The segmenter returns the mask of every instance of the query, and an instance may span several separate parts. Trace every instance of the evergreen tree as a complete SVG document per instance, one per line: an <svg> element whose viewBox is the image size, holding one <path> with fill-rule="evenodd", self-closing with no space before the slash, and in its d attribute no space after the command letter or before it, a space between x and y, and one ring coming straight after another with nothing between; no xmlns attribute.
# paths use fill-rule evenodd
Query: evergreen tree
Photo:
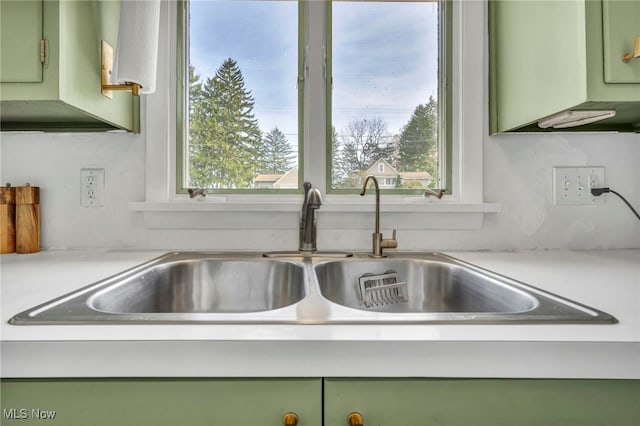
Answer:
<svg viewBox="0 0 640 426"><path fill-rule="evenodd" d="M295 158L291 147L284 133L275 127L264 136L262 148L262 165L261 169L262 173L273 174L284 174L295 165Z"/></svg>
<svg viewBox="0 0 640 426"><path fill-rule="evenodd" d="M332 177L331 175L332 188L338 189L341 188L345 188L344 182L349 173L349 167L344 158L342 144L335 127L332 126L331 133L331 165L332 163L331 171Z"/></svg>
<svg viewBox="0 0 640 426"><path fill-rule="evenodd" d="M417 106L412 115L409 121L403 128L398 141L398 167L400 171L412 172L425 171L429 173L433 176L437 176L437 116L438 112L437 101L431 96L428 102Z"/></svg>
<svg viewBox="0 0 640 426"><path fill-rule="evenodd" d="M261 132L253 114L254 100L249 90L245 88L244 79L236 61L230 58L223 62L213 78L208 78L199 91L196 78L195 83L190 80L190 86L195 88L190 100L194 105L190 108L192 115L190 124L191 174L193 183L198 186L213 188L248 188L260 168L262 154L260 150L262 142Z"/></svg>
<svg viewBox="0 0 640 426"><path fill-rule="evenodd" d="M216 155L215 144L205 142L214 140L215 130L215 122L212 117L211 105L205 97L203 85L199 74L196 74L194 66L189 66L189 153L190 179L189 186L200 187L212 187L212 180L214 163L209 159Z"/></svg>
<svg viewBox="0 0 640 426"><path fill-rule="evenodd" d="M196 113L196 109L200 108L203 104L202 100L203 92L202 83L200 79L201 78L199 74L196 74L195 67L189 64L189 113L191 117Z"/></svg>

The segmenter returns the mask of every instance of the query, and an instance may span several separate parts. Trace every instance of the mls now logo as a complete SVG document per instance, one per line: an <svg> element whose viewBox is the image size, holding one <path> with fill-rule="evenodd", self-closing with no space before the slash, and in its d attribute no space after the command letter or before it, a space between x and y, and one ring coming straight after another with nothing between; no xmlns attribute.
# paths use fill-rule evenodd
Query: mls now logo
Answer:
<svg viewBox="0 0 640 426"><path fill-rule="evenodd" d="M47 420L54 419L56 415L56 411L51 410L31 409L23 408L12 408L8 409L3 409L3 418L9 420L21 420L30 418L35 419Z"/></svg>

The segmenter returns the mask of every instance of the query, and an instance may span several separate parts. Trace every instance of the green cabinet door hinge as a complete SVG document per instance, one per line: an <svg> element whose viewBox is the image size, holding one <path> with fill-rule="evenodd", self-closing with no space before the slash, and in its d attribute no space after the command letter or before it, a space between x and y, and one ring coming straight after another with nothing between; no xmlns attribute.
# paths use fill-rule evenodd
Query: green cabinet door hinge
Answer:
<svg viewBox="0 0 640 426"><path fill-rule="evenodd" d="M42 38L40 41L40 61L45 67L48 63L49 43L47 38Z"/></svg>

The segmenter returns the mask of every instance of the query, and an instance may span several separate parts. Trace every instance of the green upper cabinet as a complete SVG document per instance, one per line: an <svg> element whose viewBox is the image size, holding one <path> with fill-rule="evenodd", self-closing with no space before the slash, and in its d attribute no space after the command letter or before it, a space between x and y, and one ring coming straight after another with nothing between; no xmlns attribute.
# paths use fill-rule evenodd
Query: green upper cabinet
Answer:
<svg viewBox="0 0 640 426"><path fill-rule="evenodd" d="M139 99L126 92L114 92L113 99L101 95L101 41L105 40L112 46L116 46L120 13L120 2L114 1L27 0L19 1L1 0L0 5L1 27L0 76L0 127L2 131L23 130L68 131L95 131L121 129L131 131L139 131Z"/></svg>
<svg viewBox="0 0 640 426"><path fill-rule="evenodd" d="M1 83L10 82L42 82L43 65L41 55L43 26L42 19L42 13L43 5L42 1L3 1L0 5L0 52L2 52L2 60L0 64L0 73Z"/></svg>
<svg viewBox="0 0 640 426"><path fill-rule="evenodd" d="M640 36L640 2L619 0L534 1L489 0L489 13L490 134L517 131L613 131L640 132L640 58L625 63L622 59L623 54L633 52L635 38ZM608 118L577 126L567 127L545 127L544 119L557 115L565 115L567 122L586 115L603 116L615 114Z"/></svg>
<svg viewBox="0 0 640 426"><path fill-rule="evenodd" d="M633 52L635 38L640 37L640 1L603 1L604 65L606 83L640 83L640 59L625 62L621 59L625 55Z"/></svg>

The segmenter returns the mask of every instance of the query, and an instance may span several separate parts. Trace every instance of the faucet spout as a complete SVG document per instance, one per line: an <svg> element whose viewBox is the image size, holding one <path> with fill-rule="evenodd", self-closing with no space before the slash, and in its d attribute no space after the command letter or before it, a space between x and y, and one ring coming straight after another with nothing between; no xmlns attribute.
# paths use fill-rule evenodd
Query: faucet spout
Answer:
<svg viewBox="0 0 640 426"><path fill-rule="evenodd" d="M383 248L397 248L396 231L394 228L392 239L384 239L382 234L380 231L380 191L377 179L373 175L368 175L364 180L360 195L364 197L369 181L372 180L375 187L375 223L374 232L372 235L372 252L371 257L384 257L383 252Z"/></svg>
<svg viewBox="0 0 640 426"><path fill-rule="evenodd" d="M364 196L369 182L371 180L373 181L375 189L375 233L378 234L380 233L380 194L379 185L377 180L373 175L369 175L365 178L360 194L362 196Z"/></svg>
<svg viewBox="0 0 640 426"><path fill-rule="evenodd" d="M319 209L322 204L322 198L319 190L311 187L313 186L310 182L304 182L305 193L300 218L300 222L299 251L304 252L313 252L317 251L317 245L316 241L317 237L317 225L316 210Z"/></svg>

